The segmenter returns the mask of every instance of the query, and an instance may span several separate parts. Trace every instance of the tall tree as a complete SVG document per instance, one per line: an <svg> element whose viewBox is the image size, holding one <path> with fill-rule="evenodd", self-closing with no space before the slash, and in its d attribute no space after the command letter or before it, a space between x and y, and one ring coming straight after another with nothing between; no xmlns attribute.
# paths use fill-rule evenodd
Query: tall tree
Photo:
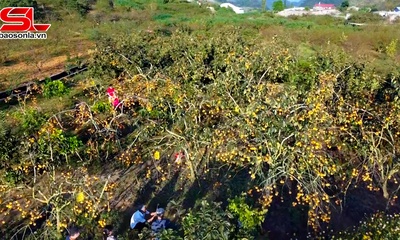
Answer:
<svg viewBox="0 0 400 240"><path fill-rule="evenodd" d="M282 0L278 0L274 2L273 1L273 5L272 7L273 11L283 11L285 8L284 4Z"/></svg>

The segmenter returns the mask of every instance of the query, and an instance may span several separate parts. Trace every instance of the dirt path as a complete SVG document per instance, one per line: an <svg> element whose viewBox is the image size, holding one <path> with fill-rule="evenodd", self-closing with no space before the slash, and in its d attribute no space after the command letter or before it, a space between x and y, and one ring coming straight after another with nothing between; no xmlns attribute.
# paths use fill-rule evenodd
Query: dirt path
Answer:
<svg viewBox="0 0 400 240"><path fill-rule="evenodd" d="M59 70L64 68L64 65L67 59L67 56L63 55L65 56L58 56L50 59L43 63L39 63L38 66L37 66L33 64L28 64L25 62L20 62L16 64L9 66L4 66L0 68L0 76L2 77L6 76L10 76L14 74L22 72L26 73L30 76L32 77L29 78L41 78L49 75L49 73Z"/></svg>
<svg viewBox="0 0 400 240"><path fill-rule="evenodd" d="M88 50L93 46L89 43L85 43L85 48L76 49L71 51L67 54L59 54L55 56L47 56L43 53L42 53L41 49L36 49L33 53L32 51L22 52L17 55L13 56L14 59L20 59L20 55L31 55L33 59L37 59L36 61L32 60L22 60L14 62L7 64L0 65L0 91L8 89L16 86L22 83L27 82L34 79L43 79L52 75L60 72L64 70L68 60L68 55L72 59L77 58L87 58L88 54L87 50ZM44 55L39 57L38 55Z"/></svg>

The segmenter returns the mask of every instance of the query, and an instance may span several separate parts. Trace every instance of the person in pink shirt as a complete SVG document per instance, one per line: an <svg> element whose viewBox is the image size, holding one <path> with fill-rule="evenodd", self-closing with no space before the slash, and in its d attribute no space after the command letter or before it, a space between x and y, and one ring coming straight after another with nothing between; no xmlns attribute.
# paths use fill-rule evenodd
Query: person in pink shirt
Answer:
<svg viewBox="0 0 400 240"><path fill-rule="evenodd" d="M115 109L119 104L120 102L116 94L116 92L114 88L113 89L112 85L109 85L109 86L106 92L107 92L108 97L110 102L114 107Z"/></svg>

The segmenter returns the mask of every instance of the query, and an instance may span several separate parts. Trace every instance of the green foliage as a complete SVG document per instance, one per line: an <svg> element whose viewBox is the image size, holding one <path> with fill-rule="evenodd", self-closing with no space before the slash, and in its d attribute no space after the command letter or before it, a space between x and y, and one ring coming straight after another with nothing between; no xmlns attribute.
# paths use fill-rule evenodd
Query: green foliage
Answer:
<svg viewBox="0 0 400 240"><path fill-rule="evenodd" d="M342 232L331 238L332 239L380 239L384 240L399 239L400 237L400 230L399 226L400 222L400 214L395 214L391 215L380 212L375 214L371 217L366 220L367 221L362 221L358 227L354 227L353 229Z"/></svg>
<svg viewBox="0 0 400 240"><path fill-rule="evenodd" d="M282 11L285 9L285 8L284 4L282 0L276 0L278 1L274 1L273 4L272 9L277 12Z"/></svg>
<svg viewBox="0 0 400 240"><path fill-rule="evenodd" d="M6 182L11 185L14 186L17 184L21 183L23 179L23 174L20 172L12 169L8 169L10 170L6 171L4 178L5 182Z"/></svg>
<svg viewBox="0 0 400 240"><path fill-rule="evenodd" d="M73 11L77 12L80 16L84 16L88 13L91 8L91 5L95 2L92 0L57 0L58 5Z"/></svg>
<svg viewBox="0 0 400 240"><path fill-rule="evenodd" d="M2 54L0 57L0 66L5 66L7 63L9 58L10 57L6 55L8 54Z"/></svg>
<svg viewBox="0 0 400 240"><path fill-rule="evenodd" d="M35 132L45 123L47 116L39 111L38 109L32 108L26 108L28 109L23 109L14 113L13 115L20 124L21 125L19 125L22 131L28 135L33 133Z"/></svg>
<svg viewBox="0 0 400 240"><path fill-rule="evenodd" d="M260 211L259 209L253 209L246 203L245 198L246 197L241 196L240 197L236 197L233 199L229 200L228 210L238 218L240 222L247 231L253 232L259 227L261 226L262 222L263 222L267 211L265 210Z"/></svg>
<svg viewBox="0 0 400 240"><path fill-rule="evenodd" d="M61 159L63 156L67 164L69 163L69 156L77 153L78 149L84 144L75 136L67 136L62 130L54 128L49 131L51 132L44 132L46 129L42 129L40 136L38 140L38 149L41 155L37 156L45 162L50 162L54 164L62 164L63 162Z"/></svg>
<svg viewBox="0 0 400 240"><path fill-rule="evenodd" d="M159 239L160 240L183 240L183 238L175 231L171 229L167 229L163 231L157 236Z"/></svg>
<svg viewBox="0 0 400 240"><path fill-rule="evenodd" d="M200 209L196 211L193 211L183 218L182 224L184 231L185 235L185 239L197 239L220 240L231 240L235 231L236 226L229 221L231 217L225 212L221 209L219 204L202 201L201 204Z"/></svg>
<svg viewBox="0 0 400 240"><path fill-rule="evenodd" d="M55 96L59 96L59 97L69 92L68 88L65 85L61 80L57 80L53 81L49 81L43 85L43 96L47 98L50 98Z"/></svg>
<svg viewBox="0 0 400 240"><path fill-rule="evenodd" d="M145 228L139 235L139 239L142 240L154 239L163 240L181 240L185 239L181 237L177 231L170 229L166 229L162 231L158 234L156 235L149 229ZM130 239L132 238L127 238ZM184 238L187 239L189 238Z"/></svg>
<svg viewBox="0 0 400 240"><path fill-rule="evenodd" d="M203 200L198 208L193 209L182 218L183 237L175 230L169 229L162 231L157 237L158 239L163 240L195 239L220 240L230 240L239 239L244 240L251 239L256 235L252 235L256 226L247 225L248 227L241 228L233 216L229 211L225 211L220 207L221 203L210 202ZM139 236L142 240L150 239L155 237L150 230L145 229ZM244 205L241 203L232 207L236 210L241 211ZM255 223L259 218L257 214L257 220L246 219L248 220L247 224Z"/></svg>
<svg viewBox="0 0 400 240"><path fill-rule="evenodd" d="M397 51L398 43L398 39L394 39L388 44L390 45L386 46L386 54L391 58L395 58Z"/></svg>
<svg viewBox="0 0 400 240"><path fill-rule="evenodd" d="M371 12L363 12L359 11L354 13L350 16L349 21L355 22L358 23L364 23L379 22L383 20L381 16L377 14L375 14Z"/></svg>
<svg viewBox="0 0 400 240"><path fill-rule="evenodd" d="M112 11L114 8L114 0L97 0L95 5L95 9L98 11L107 12L105 13Z"/></svg>
<svg viewBox="0 0 400 240"><path fill-rule="evenodd" d="M345 194L327 194L330 186L340 193L346 193L347 188L364 181L373 189L384 189L388 198L396 194L395 188L399 166L393 157L399 147L395 140L399 136L398 105L399 75L394 72L389 75L379 75L369 63L349 57L347 52L341 50L341 44L353 50L355 36L363 40L368 34L359 29L356 36L348 26L339 26L338 21L328 17L300 17L289 19L271 16L263 13L241 16L222 9L212 18L205 14L200 20L192 16L205 9L181 3L162 4L162 0L148 2L144 1L117 1L126 4L126 10L135 8L134 21L111 24L105 23L93 29L99 41L90 61L90 77L80 79L86 89L76 95L81 103L72 108L50 113L52 117L44 126L45 116L27 111L13 115L15 127L9 123L1 123L0 127L5 129L0 136L0 155L3 176L8 183L17 184L32 177L34 167L42 172L52 169L69 172L59 174L62 184L55 184L52 180L55 176L38 176L42 185L41 194L64 192L64 186L73 180L80 181L74 174L76 164L88 166L90 173L104 179L104 172L99 173L93 163L122 162L120 166L131 166L132 171L115 170L121 179L134 172L138 187L152 185L158 190L163 188L162 184L170 181L176 186L191 187L193 182L204 178L213 182L212 189L200 189L220 199L228 199L238 192L257 189L257 203L250 205L241 197L231 200L225 212L219 205L204 203L184 217L182 236L171 230L162 232L160 239L254 239L253 233L262 220L266 211L274 210L272 196L280 197L285 204L310 209L307 226L317 229L320 221L329 221L329 211L345 200ZM111 217L85 212L98 201L88 196L88 203L67 205L68 196L76 194L83 185L76 188L68 185L66 197L47 197L65 207L66 212L76 211L77 215L64 215L66 220L72 216L92 231L98 231L98 219ZM116 113L104 99L104 92L96 88L109 82L109 78L115 80L118 94L124 101L123 114ZM386 34L382 38L382 55L397 57L396 46L388 44L395 35L385 27ZM48 85L46 94L56 97L63 94L65 86L58 83L54 86ZM178 150L183 149L187 157L182 162L169 160L169 156ZM245 174L239 188L230 178L244 169ZM139 28L150 26L148 32L132 32L132 22ZM54 100L39 98L39 106L43 108ZM272 37L273 32L261 27L271 24L279 35ZM395 61L385 57L385 63L392 63L392 69L398 68ZM56 234L57 228L46 225L41 233L49 229ZM171 181L171 173L178 173L177 182ZM153 160L155 150L160 152L160 160ZM115 202L116 196L110 195L106 202ZM106 1L98 2L100 8L106 8ZM127 33L108 37L117 31ZM286 191L289 187L293 195L287 196ZM327 26L335 26L340 30L331 30ZM289 35L297 36L295 40L286 38ZM251 206L261 206L259 212ZM32 201L33 206L43 202ZM107 173L115 169L107 167ZM84 192L96 192L90 188ZM25 198L31 200L31 192ZM173 196L182 197L180 192ZM38 104L36 100L28 104Z"/></svg>
<svg viewBox="0 0 400 240"><path fill-rule="evenodd" d="M389 157L393 140L373 148L365 148L380 138L372 133L389 130L386 125L378 120L364 125L365 119L356 106L363 106L373 116L386 115L390 112L381 113L373 99L382 82L364 64L358 64L343 51L330 45L320 49L306 45L294 46L278 36L269 42L258 44L256 39L245 36L240 29L223 29L209 37L210 32L192 33L175 31L169 37L159 34L126 36L118 39L107 39L100 45L92 60L92 72L99 78L130 76L119 86L123 92L128 93L125 97L126 109L133 109L138 125L132 135L137 146L150 146L139 155L149 157L161 148L167 154L184 145L192 157L185 169L190 177L196 176L196 172L206 171L196 159L215 164L227 164L233 168L243 167L249 170L251 182L259 180L263 183L266 194L263 209L268 208L274 194L281 194L276 188L287 181L296 183L306 194L300 193L292 203L310 207L308 225L316 229L320 220L329 221L329 197L323 186L333 185L332 179L325 176L332 176L342 183L355 180L352 171L360 165L343 164L326 149L335 146L342 149L346 146L343 154L350 157L354 154L365 160L373 155L378 157L368 171L375 176L382 176L396 170L398 165L383 164ZM385 187L387 176L382 178L374 177L381 189ZM199 222L188 215L193 223L187 229L189 235L195 232L192 228ZM207 154L197 149L207 149L210 145L212 150ZM160 143L149 143L149 139L162 139ZM391 129L384 139L393 139ZM249 224L250 213L244 218ZM393 101L390 108L398 109ZM376 169L381 169L382 174L376 174ZM364 81L372 76L372 81ZM153 125L147 122L156 121ZM316 212L322 215L316 217ZM244 210L238 207L237 211Z"/></svg>
<svg viewBox="0 0 400 240"><path fill-rule="evenodd" d="M0 131L0 171L5 171L5 179L7 183L15 184L21 181L23 177L19 170L13 169L14 165L19 163L20 152L21 148L19 141L18 143L19 136L11 134L8 130L4 129L5 131Z"/></svg>
<svg viewBox="0 0 400 240"><path fill-rule="evenodd" d="M4 122L5 116L4 112L0 112L0 164L5 163L10 160L11 160L12 156L13 142L12 136L10 136L9 128L11 128ZM3 169L4 165L2 165Z"/></svg>
<svg viewBox="0 0 400 240"><path fill-rule="evenodd" d="M108 102L99 101L97 102L93 105L92 109L94 113L105 113L110 111L111 110L112 110L111 104Z"/></svg>
<svg viewBox="0 0 400 240"><path fill-rule="evenodd" d="M0 3L0 9L4 8L5 7L32 7L37 8L38 6L37 1L35 0L2 0Z"/></svg>
<svg viewBox="0 0 400 240"><path fill-rule="evenodd" d="M342 11L346 11L347 9L350 5L348 0L344 0L341 4L339 8L341 12Z"/></svg>
<svg viewBox="0 0 400 240"><path fill-rule="evenodd" d="M39 19L44 17L44 14L41 8L38 7L38 4L36 0L2 0L0 3L0 9L4 8L5 7L33 7L34 9L35 18Z"/></svg>
<svg viewBox="0 0 400 240"><path fill-rule="evenodd" d="M144 3L146 2L142 1L138 1L122 0L121 0L115 0L115 6L123 7L124 8L129 11L129 10L133 9L137 10L141 10L145 9Z"/></svg>
<svg viewBox="0 0 400 240"><path fill-rule="evenodd" d="M171 18L173 16L170 14L161 14L154 16L153 19L156 20L163 20Z"/></svg>
<svg viewBox="0 0 400 240"><path fill-rule="evenodd" d="M344 0L341 4L340 7L343 9L345 9L349 7L349 1L348 0Z"/></svg>

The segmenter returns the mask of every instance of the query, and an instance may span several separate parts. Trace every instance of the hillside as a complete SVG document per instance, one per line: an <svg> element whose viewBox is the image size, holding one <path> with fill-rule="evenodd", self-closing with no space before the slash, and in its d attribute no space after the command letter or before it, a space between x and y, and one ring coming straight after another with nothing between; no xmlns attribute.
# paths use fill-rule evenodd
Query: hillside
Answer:
<svg viewBox="0 0 400 240"><path fill-rule="evenodd" d="M372 7L379 10L393 10L395 6L400 6L400 0L387 0L383 1L379 0L349 0L350 6L365 7ZM296 6L311 7L320 2L325 3L334 4L337 8L342 4L343 0L328 0L324 1L316 0L305 0L303 1L285 1L288 7L292 6ZM262 0L254 0L256 1L248 0L221 0L220 3L227 2L232 3L238 6L244 7L261 8ZM273 0L267 1L267 5L268 9L272 9Z"/></svg>
<svg viewBox="0 0 400 240"><path fill-rule="evenodd" d="M374 7L379 10L385 10L390 11L394 9L395 7L400 6L400 1L398 0L387 0L383 1L375 0L349 0L349 2L351 6L368 7Z"/></svg>
<svg viewBox="0 0 400 240"><path fill-rule="evenodd" d="M372 7L379 10L393 10L394 8L395 7L400 5L400 1L398 0L387 0L383 1L379 0L349 0L349 2L350 6L365 7ZM306 0L302 1L301 6L307 7L311 7L320 2L323 3L328 3L333 4L337 7L339 7L343 1L341 0L329 0L325 1L313 0Z"/></svg>

